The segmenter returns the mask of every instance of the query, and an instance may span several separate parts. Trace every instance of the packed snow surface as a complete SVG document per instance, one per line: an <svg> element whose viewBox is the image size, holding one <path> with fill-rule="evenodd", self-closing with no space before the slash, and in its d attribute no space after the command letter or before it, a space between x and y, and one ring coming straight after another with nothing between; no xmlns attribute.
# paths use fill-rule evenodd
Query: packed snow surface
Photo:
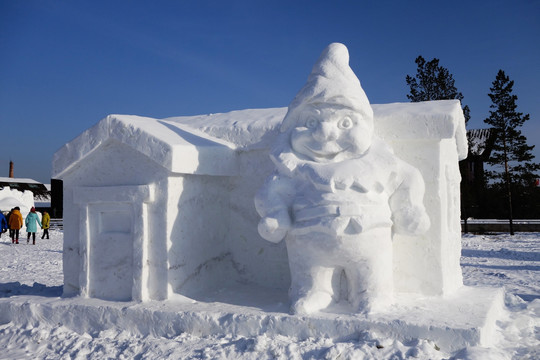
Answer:
<svg viewBox="0 0 540 360"><path fill-rule="evenodd" d="M201 337L188 333L160 337L134 335L133 329L123 328L96 331L66 326L60 322L53 326L43 319L36 318L24 323L6 322L6 314L0 314L0 359L338 359L540 359L540 233L519 233L513 236L507 234L485 235L464 235L461 261L465 285L505 287L507 314L498 324L496 344L493 348L470 347L451 353L444 352L436 343L423 339L402 342L370 332L358 334L357 338L346 341L335 341L323 338L311 338L300 341L293 337L269 336L244 337L232 334ZM51 230L51 240L38 239L35 246L26 244L12 245L5 233L0 240L0 304L18 302L30 307L42 303L60 304L66 300L61 298L63 278L62 271L62 231ZM98 305L89 300L86 307L74 308L65 315L66 324L70 318L83 319L88 313L86 308Z"/></svg>

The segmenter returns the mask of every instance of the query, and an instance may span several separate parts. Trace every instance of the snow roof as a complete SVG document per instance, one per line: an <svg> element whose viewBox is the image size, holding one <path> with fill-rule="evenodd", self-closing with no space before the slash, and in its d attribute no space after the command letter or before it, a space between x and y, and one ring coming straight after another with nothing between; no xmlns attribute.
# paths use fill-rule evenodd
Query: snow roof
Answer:
<svg viewBox="0 0 540 360"><path fill-rule="evenodd" d="M127 115L110 115L72 141L63 146L53 157L53 178L60 178L76 164L104 143L113 139L121 142L144 154L170 171L176 173L219 175L236 175L238 167L236 152L271 147L279 130L282 121L287 112L287 107L282 108L250 109L215 114L173 117L164 119ZM374 111L376 132L387 140L396 139L455 138L460 158L467 157L467 144L462 110L459 100L442 100L416 103L396 103L380 105L372 105Z"/></svg>
<svg viewBox="0 0 540 360"><path fill-rule="evenodd" d="M463 158L467 156L467 144L463 113L459 100L440 100L436 101L382 104L372 104L374 113L376 132L384 138L414 139L455 138L458 148L459 155ZM281 108L257 109L242 110L219 114L193 116L173 117L168 120L188 125L211 135L228 141L243 149L262 148L269 148L274 140L273 133L277 133L282 120L287 112L287 107Z"/></svg>
<svg viewBox="0 0 540 360"><path fill-rule="evenodd" d="M0 183L30 183L41 184L41 183L35 180L27 178L20 178L4 177L0 177Z"/></svg>
<svg viewBox="0 0 540 360"><path fill-rule="evenodd" d="M235 144L235 146L241 149L268 148L273 144L274 138L273 134L277 134L280 125L287 112L287 107L279 108L249 109L234 111L226 113L221 113L205 115L172 117L165 120L184 124L204 132L214 137L222 139Z"/></svg>
<svg viewBox="0 0 540 360"><path fill-rule="evenodd" d="M234 146L226 141L212 137L205 133L181 124L170 121L138 116L124 115L109 115L98 123L64 146L53 155L53 178L61 178L75 165L105 143L111 140L116 140L131 147L172 172L178 173L225 175L232 175L236 168L236 159Z"/></svg>
<svg viewBox="0 0 540 360"><path fill-rule="evenodd" d="M372 105L374 112L376 132L387 141L393 139L455 139L460 160L466 158L468 153L468 148L465 125L465 121L461 105L459 100L438 100L436 101L402 103L395 103L380 105Z"/></svg>

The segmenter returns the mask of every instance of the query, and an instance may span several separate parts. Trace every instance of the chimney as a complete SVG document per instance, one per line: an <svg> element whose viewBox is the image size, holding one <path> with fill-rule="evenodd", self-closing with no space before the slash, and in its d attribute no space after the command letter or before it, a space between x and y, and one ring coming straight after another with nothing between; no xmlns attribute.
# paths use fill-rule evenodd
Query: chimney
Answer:
<svg viewBox="0 0 540 360"><path fill-rule="evenodd" d="M14 165L12 161L10 161L9 168L9 176L10 178L14 178Z"/></svg>

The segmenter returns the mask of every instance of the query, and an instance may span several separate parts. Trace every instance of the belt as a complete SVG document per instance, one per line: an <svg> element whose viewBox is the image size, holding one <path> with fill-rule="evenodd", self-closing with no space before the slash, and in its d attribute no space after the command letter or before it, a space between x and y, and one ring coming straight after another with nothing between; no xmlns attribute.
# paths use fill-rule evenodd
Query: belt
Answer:
<svg viewBox="0 0 540 360"><path fill-rule="evenodd" d="M390 218L391 216L390 210L388 204L380 205L361 205L353 203L347 203L338 205L332 204L301 208L294 211L295 221L301 222L324 217L352 217L365 215L369 214L369 218Z"/></svg>

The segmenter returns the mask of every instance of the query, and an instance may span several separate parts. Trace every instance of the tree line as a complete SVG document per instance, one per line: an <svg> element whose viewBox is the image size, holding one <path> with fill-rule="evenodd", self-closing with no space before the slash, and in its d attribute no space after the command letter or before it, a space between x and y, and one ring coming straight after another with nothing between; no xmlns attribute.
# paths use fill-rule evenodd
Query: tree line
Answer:
<svg viewBox="0 0 540 360"><path fill-rule="evenodd" d="M482 174L479 186L471 186L467 181L462 181L462 218L474 213L475 217L484 218L509 219L510 231L513 235L513 219L540 219L540 188L538 183L540 164L534 162L533 147L527 144L527 139L521 130L524 123L530 119L530 115L519 112L517 108L517 96L513 92L514 81L510 80L503 70L499 70L487 94L491 100L489 116L483 121L490 127L493 137L490 155L485 159L486 167ZM415 61L417 68L416 76L406 75L406 82L410 89L407 98L413 102L456 99L461 101L466 125L471 117L469 107L463 103L464 97L457 89L452 74L444 67L439 64L439 59L435 58L427 62L422 56L418 56Z"/></svg>

